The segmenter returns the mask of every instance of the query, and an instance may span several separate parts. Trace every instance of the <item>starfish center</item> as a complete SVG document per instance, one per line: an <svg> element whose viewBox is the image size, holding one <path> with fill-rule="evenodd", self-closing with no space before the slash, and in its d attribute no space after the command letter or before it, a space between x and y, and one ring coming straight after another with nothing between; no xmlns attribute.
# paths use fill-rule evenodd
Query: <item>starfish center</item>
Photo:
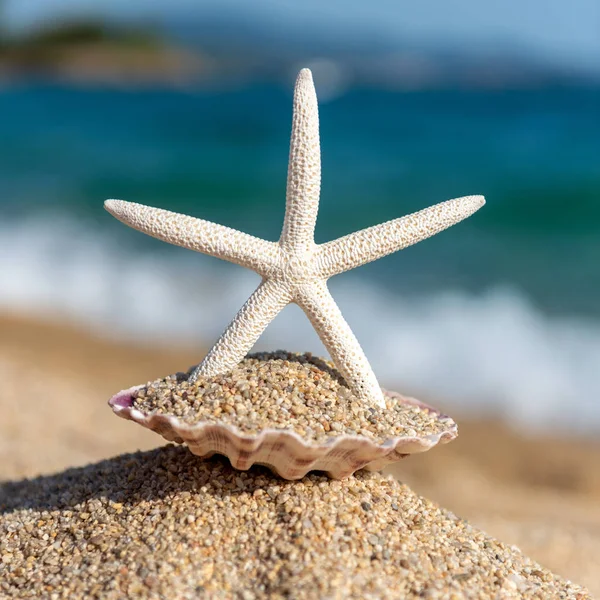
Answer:
<svg viewBox="0 0 600 600"><path fill-rule="evenodd" d="M294 284L313 282L317 279L315 266L315 262L313 258L313 252L305 252L299 253L291 253L287 255L281 271L281 278L287 282Z"/></svg>

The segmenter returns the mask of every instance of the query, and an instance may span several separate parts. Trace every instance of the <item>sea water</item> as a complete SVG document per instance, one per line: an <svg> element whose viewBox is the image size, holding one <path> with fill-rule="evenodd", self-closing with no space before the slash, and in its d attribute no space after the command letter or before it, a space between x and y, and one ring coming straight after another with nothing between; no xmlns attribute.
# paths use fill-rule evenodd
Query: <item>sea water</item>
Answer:
<svg viewBox="0 0 600 600"><path fill-rule="evenodd" d="M521 90L460 90L407 92L355 89L320 105L323 176L317 243L462 195L484 194L488 204L470 219L425 242L331 280L329 286L384 384L476 415L499 416L524 426L565 427L592 433L600 430L600 92L599 88L557 88ZM148 339L212 343L259 281L257 276L239 267L164 244L125 227L102 209L103 199L120 197L213 220L274 241L278 237L283 216L291 111L291 91L274 85L257 85L224 91L81 89L33 83L0 91L0 306L4 308L65 317L94 326L106 333ZM265 332L257 348L325 351L298 307L288 307Z"/></svg>

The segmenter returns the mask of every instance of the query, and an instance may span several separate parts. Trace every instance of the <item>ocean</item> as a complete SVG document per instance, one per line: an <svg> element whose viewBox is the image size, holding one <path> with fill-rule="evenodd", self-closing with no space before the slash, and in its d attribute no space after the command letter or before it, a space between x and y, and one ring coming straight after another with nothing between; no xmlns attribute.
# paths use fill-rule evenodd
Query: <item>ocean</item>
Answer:
<svg viewBox="0 0 600 600"><path fill-rule="evenodd" d="M470 219L425 242L331 280L330 287L384 385L437 402L451 411L506 420L517 426L598 434L600 427L600 88L557 88L521 90L461 90L398 92L353 88L320 104L323 177L317 243L459 196L483 193L488 203ZM284 86L257 84L221 91L193 90L122 90L31 84L0 89L0 308L70 319L103 334L147 341L212 343L257 284L257 276L236 266L165 244L124 227L101 208L107 197L135 201L210 219L274 241L278 238L283 217L292 92ZM280 315L261 338L258 348L324 351L307 320L294 305Z"/></svg>

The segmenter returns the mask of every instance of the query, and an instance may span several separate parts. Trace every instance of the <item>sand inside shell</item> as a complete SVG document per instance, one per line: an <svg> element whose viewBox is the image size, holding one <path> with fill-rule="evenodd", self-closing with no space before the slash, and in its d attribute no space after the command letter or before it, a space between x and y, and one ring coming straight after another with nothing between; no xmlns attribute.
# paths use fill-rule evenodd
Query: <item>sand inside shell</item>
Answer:
<svg viewBox="0 0 600 600"><path fill-rule="evenodd" d="M257 434L268 428L293 430L305 439L318 443L343 434L361 435L382 443L395 437L422 437L443 432L455 426L451 420L425 408L403 402L393 395L386 394L386 409L367 405L356 398L331 363L308 354L296 354L279 351L250 355L227 374L209 378L200 378L194 383L187 381L187 374L181 373L152 382L133 393L133 406L146 415L157 414L174 415L190 425L200 422L227 423L248 434Z"/></svg>

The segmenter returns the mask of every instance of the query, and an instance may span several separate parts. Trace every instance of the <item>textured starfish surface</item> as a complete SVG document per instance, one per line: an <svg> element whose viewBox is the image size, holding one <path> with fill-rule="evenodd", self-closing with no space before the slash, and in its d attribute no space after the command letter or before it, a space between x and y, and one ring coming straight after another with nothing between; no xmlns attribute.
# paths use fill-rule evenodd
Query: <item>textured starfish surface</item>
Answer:
<svg viewBox="0 0 600 600"><path fill-rule="evenodd" d="M317 99L310 70L303 68L297 79L294 94L292 128L286 194L286 208L282 232L278 242L269 242L218 224L156 208L119 200L106 200L105 207L113 216L135 229L167 242L230 261L254 270L262 277L262 281L206 356L191 375L192 379L221 374L230 370L245 357L266 327L287 304L294 302L304 310L337 367L356 396L365 401L385 406L383 395L374 373L360 345L328 290L326 282L331 277L382 257L423 240L468 217L484 204L483 196L471 196L450 200L400 218L356 232L324 244L314 244L314 233L319 201L321 171Z"/></svg>

